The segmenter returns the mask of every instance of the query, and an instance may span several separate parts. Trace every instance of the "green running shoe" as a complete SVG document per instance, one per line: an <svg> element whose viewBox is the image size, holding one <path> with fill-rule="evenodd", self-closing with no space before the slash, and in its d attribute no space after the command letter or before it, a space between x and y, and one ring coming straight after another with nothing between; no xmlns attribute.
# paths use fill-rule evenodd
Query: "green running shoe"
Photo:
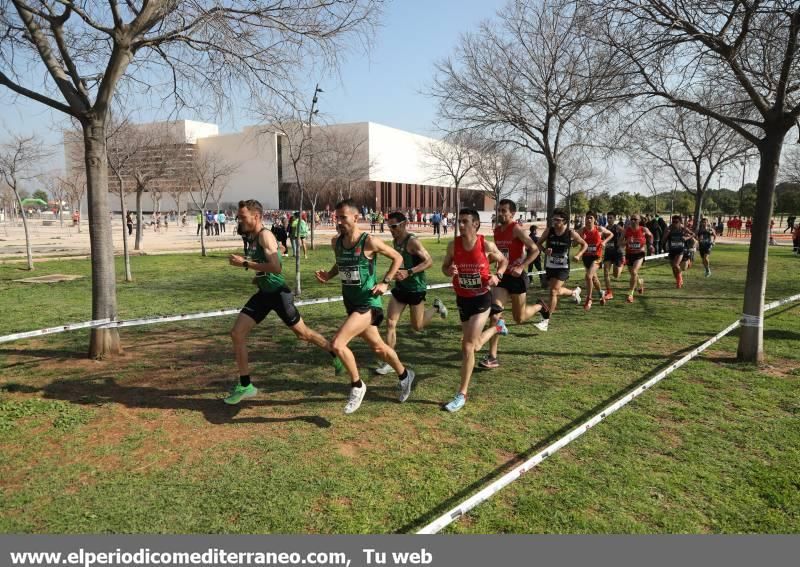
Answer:
<svg viewBox="0 0 800 567"><path fill-rule="evenodd" d="M235 405L239 403L242 399L249 398L256 396L259 391L251 384L245 387L240 384L236 384L229 395L223 400L226 404Z"/></svg>
<svg viewBox="0 0 800 567"><path fill-rule="evenodd" d="M345 366L338 356L332 359L332 364L335 370L335 375L339 375L343 374L346 370Z"/></svg>

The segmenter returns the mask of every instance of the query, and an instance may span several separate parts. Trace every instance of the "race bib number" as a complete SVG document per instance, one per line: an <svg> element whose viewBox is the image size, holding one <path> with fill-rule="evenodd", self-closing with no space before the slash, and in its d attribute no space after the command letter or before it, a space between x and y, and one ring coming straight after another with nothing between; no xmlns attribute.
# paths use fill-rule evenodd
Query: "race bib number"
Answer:
<svg viewBox="0 0 800 567"><path fill-rule="evenodd" d="M629 244L630 249L637 250L641 249L642 246L641 242L637 241L631 241Z"/></svg>
<svg viewBox="0 0 800 567"><path fill-rule="evenodd" d="M482 283L481 278L479 273L469 273L463 274L459 273L458 276L459 286L463 289L482 289Z"/></svg>
<svg viewBox="0 0 800 567"><path fill-rule="evenodd" d="M567 267L567 257L564 255L553 255L548 257L546 263L546 267L549 268L559 269Z"/></svg>
<svg viewBox="0 0 800 567"><path fill-rule="evenodd" d="M597 251L597 246L595 245L589 245L587 248L586 254L591 255L595 255Z"/></svg>
<svg viewBox="0 0 800 567"><path fill-rule="evenodd" d="M671 242L670 240L670 248L674 250L678 250L683 248L684 246L683 241L676 241L672 240Z"/></svg>
<svg viewBox="0 0 800 567"><path fill-rule="evenodd" d="M361 277L359 269L357 267L349 268L340 268L339 272L341 281L343 285L361 286L361 281Z"/></svg>

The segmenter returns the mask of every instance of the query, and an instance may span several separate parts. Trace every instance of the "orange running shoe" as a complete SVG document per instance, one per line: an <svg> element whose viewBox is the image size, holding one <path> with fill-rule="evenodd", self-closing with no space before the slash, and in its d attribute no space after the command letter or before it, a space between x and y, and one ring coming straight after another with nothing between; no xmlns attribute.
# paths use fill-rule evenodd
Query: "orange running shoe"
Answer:
<svg viewBox="0 0 800 567"><path fill-rule="evenodd" d="M627 296L626 301L628 303L632 303L634 302L634 298L632 294Z"/></svg>

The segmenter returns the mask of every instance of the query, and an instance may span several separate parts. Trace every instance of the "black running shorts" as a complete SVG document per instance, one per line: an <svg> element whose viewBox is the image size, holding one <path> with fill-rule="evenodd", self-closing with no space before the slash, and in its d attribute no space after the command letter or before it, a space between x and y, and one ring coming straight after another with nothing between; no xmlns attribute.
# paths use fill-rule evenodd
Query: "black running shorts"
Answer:
<svg viewBox="0 0 800 567"><path fill-rule="evenodd" d="M618 250L612 247L608 247L610 248L606 248L604 256L604 262L610 262L614 265L618 267L623 266L625 258L625 254Z"/></svg>
<svg viewBox="0 0 800 567"><path fill-rule="evenodd" d="M593 264L600 265L600 257L596 256L582 256L583 265L586 269L590 268Z"/></svg>
<svg viewBox="0 0 800 567"><path fill-rule="evenodd" d="M553 279L557 279L563 282L569 279L570 269L552 268L545 268L546 276L547 280Z"/></svg>
<svg viewBox="0 0 800 567"><path fill-rule="evenodd" d="M528 279L527 274L517 277L510 275L512 274L505 273L498 286L499 287L507 290L511 295L526 294L528 290Z"/></svg>
<svg viewBox="0 0 800 567"><path fill-rule="evenodd" d="M475 297L469 297L455 296L461 323L466 322L473 316L477 314L482 313L490 309L492 304L492 298L491 293L488 292Z"/></svg>
<svg viewBox="0 0 800 567"><path fill-rule="evenodd" d="M300 313L294 305L292 292L288 288L284 287L274 292L268 292L260 291L253 295L240 312L250 317L258 324L273 310L288 327L292 327L298 323L301 319Z"/></svg>
<svg viewBox="0 0 800 567"><path fill-rule="evenodd" d="M361 313L361 314L369 312L371 313L371 326L379 327L384 318L383 308L368 306L355 306L346 301L344 303L348 316L354 312Z"/></svg>
<svg viewBox="0 0 800 567"><path fill-rule="evenodd" d="M415 306L425 301L426 295L426 291L417 292L415 291L407 291L395 286L391 291L392 296L399 302L403 304Z"/></svg>

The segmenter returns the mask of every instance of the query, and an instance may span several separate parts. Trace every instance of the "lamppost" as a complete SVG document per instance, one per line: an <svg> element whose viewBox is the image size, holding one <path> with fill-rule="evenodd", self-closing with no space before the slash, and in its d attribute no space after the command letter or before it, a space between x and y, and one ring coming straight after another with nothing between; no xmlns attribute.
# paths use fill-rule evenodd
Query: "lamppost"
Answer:
<svg viewBox="0 0 800 567"><path fill-rule="evenodd" d="M299 296L302 292L301 283L300 258L300 237L299 232L302 219L304 195L304 187L307 179L312 176L312 158L313 154L311 150L312 144L312 120L314 115L318 113L316 107L318 100L317 94L323 92L317 83L313 94L311 106L309 110L308 123L309 170L308 175L300 184L300 200L298 209L297 228L297 232L292 234L292 226L289 227L291 237L292 237L295 256L295 295ZM311 232L312 250L314 239L314 230L313 211L310 220L311 228Z"/></svg>

